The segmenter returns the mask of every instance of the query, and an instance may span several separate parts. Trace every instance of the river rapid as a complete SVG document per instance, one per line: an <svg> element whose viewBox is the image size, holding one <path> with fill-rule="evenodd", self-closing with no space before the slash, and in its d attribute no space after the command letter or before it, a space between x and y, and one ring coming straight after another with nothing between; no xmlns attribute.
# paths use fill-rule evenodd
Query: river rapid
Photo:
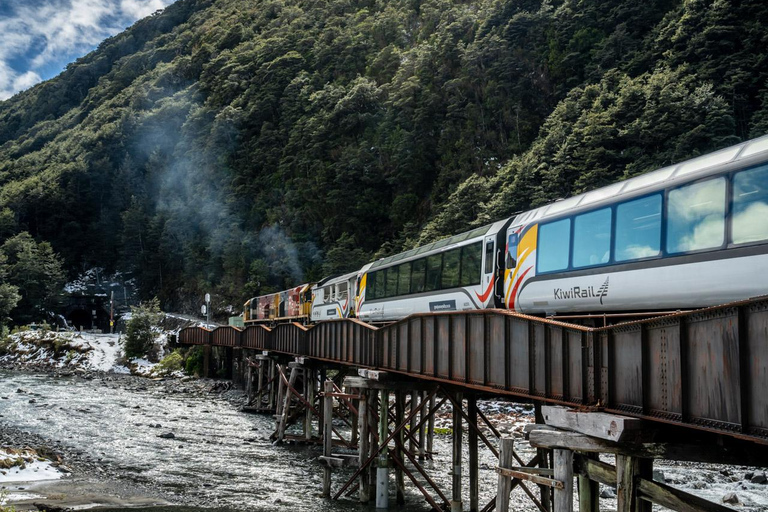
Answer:
<svg viewBox="0 0 768 512"><path fill-rule="evenodd" d="M197 381L183 382L176 380L161 382L136 377L108 375L90 380L74 377L52 377L45 374L0 370L0 426L30 433L44 440L54 451L64 454L64 462L75 468L74 473L96 481L115 480L127 482L131 488L175 504L209 509L266 511L285 510L345 511L365 508L351 498L333 501L320 497L322 469L316 459L320 452L317 446L272 445L268 439L275 426L272 416L246 414L239 411L234 393L227 397L202 391ZM450 497L450 440L436 436L436 461L426 464L443 489ZM489 452L482 457L481 473L484 477L483 496L489 500L495 493L494 461ZM407 510L429 510L428 506L412 485L407 481ZM345 473L334 472L333 489L339 489ZM158 436L173 434L173 439Z"/></svg>

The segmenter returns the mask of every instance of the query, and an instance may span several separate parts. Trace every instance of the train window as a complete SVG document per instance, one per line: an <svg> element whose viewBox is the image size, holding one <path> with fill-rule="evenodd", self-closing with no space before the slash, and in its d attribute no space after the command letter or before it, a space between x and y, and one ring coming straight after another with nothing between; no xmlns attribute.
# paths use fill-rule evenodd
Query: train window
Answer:
<svg viewBox="0 0 768 512"><path fill-rule="evenodd" d="M410 293L411 267L411 262L407 263L404 263L398 266L399 272L398 295L405 295Z"/></svg>
<svg viewBox="0 0 768 512"><path fill-rule="evenodd" d="M366 274L365 279L366 284L365 285L365 294L367 299L371 299L375 298L375 292L376 294L375 285L375 273L370 272Z"/></svg>
<svg viewBox="0 0 768 512"><path fill-rule="evenodd" d="M461 252L461 286L470 286L480 284L481 280L482 242L478 242L473 244L462 247Z"/></svg>
<svg viewBox="0 0 768 512"><path fill-rule="evenodd" d="M732 240L736 244L754 242L768 239L768 195L768 165L754 169L740 172L734 175L733 184Z"/></svg>
<svg viewBox="0 0 768 512"><path fill-rule="evenodd" d="M631 201L618 205L616 211L616 229L614 251L614 257L616 261L624 261L658 256L660 252L661 228L661 216L662 202L661 193L651 196Z"/></svg>
<svg viewBox="0 0 768 512"><path fill-rule="evenodd" d="M392 297L397 295L398 273L398 267L389 267L386 271L386 286L385 297Z"/></svg>
<svg viewBox="0 0 768 512"><path fill-rule="evenodd" d="M595 211L575 216L574 227L572 257L573 267L585 267L608 263L610 257L612 208L604 208Z"/></svg>
<svg viewBox="0 0 768 512"><path fill-rule="evenodd" d="M427 265L426 276L425 291L432 291L440 289L441 279L442 254L437 254L428 256L426 261Z"/></svg>
<svg viewBox="0 0 768 512"><path fill-rule="evenodd" d="M422 258L413 262L412 267L412 275L410 293L419 293L423 292L425 288L426 268L426 259Z"/></svg>
<svg viewBox="0 0 768 512"><path fill-rule="evenodd" d="M486 242L485 249L485 262L484 273L488 274L493 272L494 268L494 242Z"/></svg>
<svg viewBox="0 0 768 512"><path fill-rule="evenodd" d="M330 286L329 286L322 288L323 293L323 297L324 303L328 303L332 302L332 290Z"/></svg>
<svg viewBox="0 0 768 512"><path fill-rule="evenodd" d="M342 301L343 301L347 299L348 291L348 285L346 282L342 282L337 285L337 300Z"/></svg>
<svg viewBox="0 0 768 512"><path fill-rule="evenodd" d="M380 270L375 273L375 296L372 298L379 299L385 297L386 285L386 270Z"/></svg>
<svg viewBox="0 0 768 512"><path fill-rule="evenodd" d="M507 269L513 269L517 266L518 240L519 237L517 233L513 233L508 236L506 257L505 264Z"/></svg>
<svg viewBox="0 0 768 512"><path fill-rule="evenodd" d="M443 289L454 288L458 286L460 281L460 265L461 249L453 249L444 253L442 274L441 279L441 288Z"/></svg>
<svg viewBox="0 0 768 512"><path fill-rule="evenodd" d="M564 219L562 220L542 225L539 229L538 253L537 272L548 272L567 269L569 260L570 234L571 219Z"/></svg>
<svg viewBox="0 0 768 512"><path fill-rule="evenodd" d="M724 240L724 221L726 202L726 181L724 177L696 183L669 191L667 211L667 252L676 253L715 248L721 246Z"/></svg>

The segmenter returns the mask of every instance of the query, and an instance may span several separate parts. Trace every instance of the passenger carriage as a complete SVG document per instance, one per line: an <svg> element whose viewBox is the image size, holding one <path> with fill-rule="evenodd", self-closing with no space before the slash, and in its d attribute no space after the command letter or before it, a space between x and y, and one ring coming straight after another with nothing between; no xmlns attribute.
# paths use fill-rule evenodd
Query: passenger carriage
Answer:
<svg viewBox="0 0 768 512"><path fill-rule="evenodd" d="M491 307L502 307L502 284L499 280L506 229L511 219L507 219L432 243L406 252L382 259L367 266L363 270L358 300L357 317L364 321L378 322L395 320L416 313L473 310Z"/></svg>
<svg viewBox="0 0 768 512"><path fill-rule="evenodd" d="M355 305L357 294L357 283L359 274L358 271L343 275L324 279L312 288L312 301L311 318L313 322L332 319L347 318L355 311Z"/></svg>
<svg viewBox="0 0 768 512"><path fill-rule="evenodd" d="M506 307L528 313L558 313L667 310L710 306L768 294L768 140L766 136L517 215L508 229L504 295Z"/></svg>

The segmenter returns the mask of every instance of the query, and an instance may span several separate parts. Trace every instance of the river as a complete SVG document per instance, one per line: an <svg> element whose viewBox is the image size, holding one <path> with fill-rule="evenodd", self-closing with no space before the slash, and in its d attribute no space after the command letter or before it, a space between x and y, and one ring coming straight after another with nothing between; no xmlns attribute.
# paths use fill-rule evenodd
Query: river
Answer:
<svg viewBox="0 0 768 512"><path fill-rule="evenodd" d="M316 459L320 452L317 446L272 445L268 439L275 426L272 416L240 413L235 403L218 395L197 392L193 384L176 381L161 382L126 376L110 376L88 380L75 377L56 377L26 372L0 371L0 424L30 432L45 439L57 450L75 455L96 478L120 479L176 504L214 509L267 511L284 510L346 511L362 509L354 499L333 501L320 497L322 469ZM450 440L436 435L436 459L427 466L444 491L450 496ZM484 502L495 494L494 460L487 449L481 460ZM430 509L408 481L407 510L426 510ZM334 490L341 485L342 475L334 472ZM158 437L171 432L175 438Z"/></svg>

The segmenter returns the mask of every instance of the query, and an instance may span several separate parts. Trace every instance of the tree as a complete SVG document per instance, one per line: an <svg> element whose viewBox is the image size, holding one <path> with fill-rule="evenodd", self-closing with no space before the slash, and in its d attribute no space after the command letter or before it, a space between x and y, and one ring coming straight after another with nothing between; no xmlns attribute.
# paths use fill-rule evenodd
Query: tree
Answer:
<svg viewBox="0 0 768 512"><path fill-rule="evenodd" d="M14 321L21 323L26 323L46 317L53 309L60 299L65 278L61 260L48 242L36 242L28 232L22 232L4 242L0 249L7 262L7 283L19 289L20 298L12 314Z"/></svg>
<svg viewBox="0 0 768 512"><path fill-rule="evenodd" d="M7 263L7 258L4 254L0 252L0 327L6 324L9 319L10 312L14 309L21 298L17 287L7 282L7 276L8 272Z"/></svg>
<svg viewBox="0 0 768 512"><path fill-rule="evenodd" d="M152 300L140 303L139 306L131 306L132 313L126 327L125 353L126 357L131 358L141 357L149 355L153 356L152 351L156 337L155 329L158 325L162 317L158 299L154 297Z"/></svg>

